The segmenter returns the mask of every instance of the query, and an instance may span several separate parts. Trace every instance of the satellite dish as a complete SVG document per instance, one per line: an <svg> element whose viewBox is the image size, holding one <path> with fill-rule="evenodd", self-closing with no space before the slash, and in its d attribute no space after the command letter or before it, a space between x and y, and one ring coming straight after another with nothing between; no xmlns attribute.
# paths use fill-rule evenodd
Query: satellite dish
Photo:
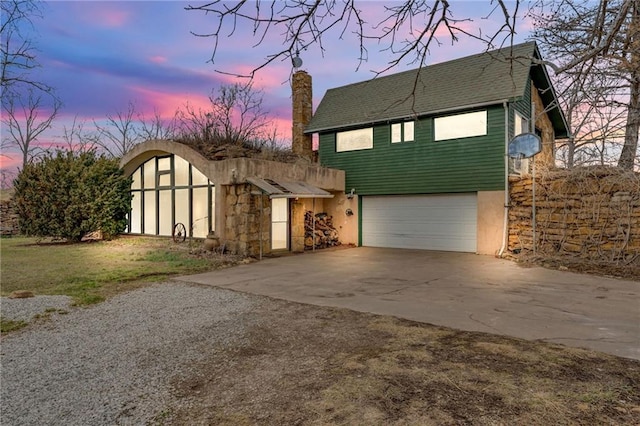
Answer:
<svg viewBox="0 0 640 426"><path fill-rule="evenodd" d="M539 136L533 133L524 133L515 137L509 142L508 149L508 155L512 158L527 158L532 157L540 152L542 147L541 144L541 140Z"/></svg>

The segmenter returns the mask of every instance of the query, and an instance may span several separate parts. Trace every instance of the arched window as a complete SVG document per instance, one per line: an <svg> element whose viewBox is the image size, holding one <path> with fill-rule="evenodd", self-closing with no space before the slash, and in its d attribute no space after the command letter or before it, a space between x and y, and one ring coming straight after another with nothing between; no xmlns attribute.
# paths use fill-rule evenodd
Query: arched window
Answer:
<svg viewBox="0 0 640 426"><path fill-rule="evenodd" d="M136 234L171 236L173 228L176 223L183 223L187 231L187 235L199 238L205 238L209 232L214 230L215 200L215 191L214 184L200 171L181 157L174 155L152 157L133 172L131 190L132 198L128 232Z"/></svg>

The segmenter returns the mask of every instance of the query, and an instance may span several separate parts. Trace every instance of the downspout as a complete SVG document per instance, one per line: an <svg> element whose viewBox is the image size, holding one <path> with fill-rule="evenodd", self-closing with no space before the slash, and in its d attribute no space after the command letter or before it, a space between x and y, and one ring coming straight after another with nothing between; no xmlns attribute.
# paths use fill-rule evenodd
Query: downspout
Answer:
<svg viewBox="0 0 640 426"><path fill-rule="evenodd" d="M509 133L509 110L507 101L504 101L503 104L505 112L505 151L504 155L505 169L504 211L503 234L503 243L498 253L498 257L502 257L508 246L509 228L508 229L509 224L508 220L509 206L510 199L509 198L509 157L508 153Z"/></svg>

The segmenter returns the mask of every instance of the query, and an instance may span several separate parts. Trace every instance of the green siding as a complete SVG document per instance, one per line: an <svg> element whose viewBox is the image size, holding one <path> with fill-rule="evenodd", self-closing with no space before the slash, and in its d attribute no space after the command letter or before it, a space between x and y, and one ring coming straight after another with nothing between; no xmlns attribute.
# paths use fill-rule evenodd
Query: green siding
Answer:
<svg viewBox="0 0 640 426"><path fill-rule="evenodd" d="M531 122L531 108L532 104L531 91L531 80L529 79L525 87L525 90L523 96L514 102L510 112L510 120L509 135L510 139L515 135L513 134L514 128L514 120L515 118L514 111L516 111L526 118Z"/></svg>
<svg viewBox="0 0 640 426"><path fill-rule="evenodd" d="M319 154L321 163L325 166L346 170L346 189L354 188L359 195L409 194L483 191L504 189L504 154L505 146L504 123L504 109L501 105L488 108L488 134L484 136L440 141L433 141L433 117L422 118L415 124L415 142L390 143L390 124L382 124L374 126L374 149L336 153L335 148L335 133L322 133L319 139Z"/></svg>

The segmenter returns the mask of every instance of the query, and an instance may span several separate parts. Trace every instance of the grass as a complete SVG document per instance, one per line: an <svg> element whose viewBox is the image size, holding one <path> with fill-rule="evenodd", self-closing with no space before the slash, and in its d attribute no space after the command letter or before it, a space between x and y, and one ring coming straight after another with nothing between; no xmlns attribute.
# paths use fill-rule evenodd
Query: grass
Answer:
<svg viewBox="0 0 640 426"><path fill-rule="evenodd" d="M1 318L0 319L0 333L5 333L17 330L24 327L29 324L26 323L28 322L22 321L17 321Z"/></svg>
<svg viewBox="0 0 640 426"><path fill-rule="evenodd" d="M1 296L6 296L17 290L31 290L37 295L67 295L72 297L76 305L87 305L97 303L113 295L139 287L153 281L163 280L173 276L202 272L218 268L235 260L227 257L213 254L202 250L200 242L176 244L170 239L126 236L112 241L87 242L78 244L57 243L21 237L0 239Z"/></svg>

